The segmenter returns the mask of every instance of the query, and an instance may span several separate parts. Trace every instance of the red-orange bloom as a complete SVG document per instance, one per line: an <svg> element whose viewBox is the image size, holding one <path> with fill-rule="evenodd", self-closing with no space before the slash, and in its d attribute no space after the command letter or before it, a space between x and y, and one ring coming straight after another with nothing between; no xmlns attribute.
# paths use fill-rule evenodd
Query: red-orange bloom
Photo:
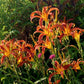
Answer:
<svg viewBox="0 0 84 84"><path fill-rule="evenodd" d="M16 60L18 62L16 62L18 66L22 66L24 63L28 63L32 61L34 61L34 53L35 55L34 47L32 45L28 44L23 40L19 40L14 42L14 40L11 40L7 41L3 40L0 45L0 53L3 55L1 59L1 63L3 63L4 59L7 57L9 61L13 59L11 58L15 59L14 62Z"/></svg>
<svg viewBox="0 0 84 84"><path fill-rule="evenodd" d="M50 68L47 70L54 70L55 72L54 71L51 75L50 73L49 79L48 79L50 84L52 84L51 79L54 75L60 74L63 79L64 77L64 71L68 69L70 69L68 68L72 65L70 64L65 64L67 65L59 64L58 61L55 61L55 68ZM60 82L60 81L59 80L59 82Z"/></svg>
<svg viewBox="0 0 84 84"><path fill-rule="evenodd" d="M58 8L50 8L51 6L46 6L46 7L43 7L42 12L38 11L32 12L30 16L30 19L32 21L32 19L37 17L37 18L40 18L40 20L39 20L39 25L41 25L42 26L42 23L44 21L48 22L48 16L50 15L52 17L53 14L50 12L54 10L58 11L58 14L59 14L59 9ZM36 13L37 15L35 15ZM50 8L50 9L49 8Z"/></svg>
<svg viewBox="0 0 84 84"><path fill-rule="evenodd" d="M52 47L51 43L48 37L47 36L45 40L41 39L43 38L43 35L39 34L41 35L38 37L40 37L34 47L36 48L34 49L39 51L40 47L42 50L42 54L44 54L45 50L45 48L49 49L53 48Z"/></svg>
<svg viewBox="0 0 84 84"><path fill-rule="evenodd" d="M84 65L84 61L80 61L80 59L78 59L77 62L75 61L72 62L72 70L73 68L76 72L78 72L76 71L81 69L79 65L81 63L83 63Z"/></svg>
<svg viewBox="0 0 84 84"><path fill-rule="evenodd" d="M16 51L17 64L20 64L17 66L22 66L22 64L29 62L34 61L34 56L35 52L33 46L29 44L28 44L23 40L19 40L15 42L16 47L17 45L18 51L17 53Z"/></svg>
<svg viewBox="0 0 84 84"><path fill-rule="evenodd" d="M61 41L61 39L65 36L71 36L77 41L81 40L80 39L80 36L83 31L84 33L84 30L79 28L76 28L74 23L61 23L60 32L61 32L59 37L60 39L60 43Z"/></svg>
<svg viewBox="0 0 84 84"><path fill-rule="evenodd" d="M3 55L1 59L1 64L2 64L5 58L5 57L9 57L12 53L13 49L15 49L15 46L13 45L14 43L14 39L9 41L2 40L2 41L0 45L0 53Z"/></svg>
<svg viewBox="0 0 84 84"><path fill-rule="evenodd" d="M37 27L36 31L32 34L40 33L46 35L46 36L51 37L54 35L53 31L49 25L46 29L44 26L40 27L42 26L37 26Z"/></svg>
<svg viewBox="0 0 84 84"><path fill-rule="evenodd" d="M53 69L55 68L50 68L47 70L54 70L56 73L52 75L59 74L60 74L62 78L64 78L63 74L65 69L64 68L63 66L58 63L58 61L55 61L55 67L57 68Z"/></svg>
<svg viewBox="0 0 84 84"><path fill-rule="evenodd" d="M72 36L78 43L80 41L80 37L82 34L83 31L84 33L84 29L76 28L75 27L72 31L74 32L72 32Z"/></svg>
<svg viewBox="0 0 84 84"><path fill-rule="evenodd" d="M60 82L60 80L56 80L56 81L52 83L51 80L52 77L56 74L58 73L53 72L55 73L50 74L48 81L49 81L49 84L59 84Z"/></svg>

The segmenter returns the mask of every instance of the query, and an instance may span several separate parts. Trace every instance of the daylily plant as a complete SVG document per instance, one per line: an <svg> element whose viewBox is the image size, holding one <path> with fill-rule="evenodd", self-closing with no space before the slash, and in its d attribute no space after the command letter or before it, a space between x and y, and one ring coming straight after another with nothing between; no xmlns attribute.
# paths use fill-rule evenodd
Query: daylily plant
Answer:
<svg viewBox="0 0 84 84"><path fill-rule="evenodd" d="M31 22L33 18L36 18L36 17L41 19L39 19L39 24L41 26L43 25L43 21L45 21L45 24L49 22L49 19L48 16L50 15L50 17L53 20L55 18L55 21L57 21L57 14L59 14L59 9L58 8L54 8L54 7L53 8L50 8L51 6L47 6L42 8L42 12L39 11L35 11L31 13L30 18L31 19ZM54 14L51 12L55 10L56 12L55 12L56 13L54 18ZM36 13L37 15L35 15ZM49 9L50 8L50 9ZM58 13L57 13L58 12Z"/></svg>
<svg viewBox="0 0 84 84"><path fill-rule="evenodd" d="M76 61L71 61L70 55L64 56L66 55L62 52L64 51L62 50L66 48L67 50L67 46L69 47L72 47L77 49L78 50L79 47L80 50L80 36L84 31L84 29L82 29L74 26L76 25L73 23L69 23L70 20L73 20L71 19L67 21L66 22L65 17L63 21L59 21L58 22L57 17L59 13L59 9L49 6L50 7L46 6L47 7L43 7L42 12L38 11L33 12L30 16L31 21L33 20L31 19L38 17L36 18L40 18L39 20L39 24L36 29L36 30L33 34L32 40L33 40L36 46L34 47L37 49L38 49L40 54L38 54L39 58L42 56L45 56L41 54L44 54L45 52L46 47L48 49L49 49L51 54L49 58L50 59L55 62L55 65L52 65L56 67L54 68L50 68L47 70L53 70L54 72L50 74L49 79L49 84L52 84L51 79L53 76L54 75L60 74L62 78L64 78L65 72L65 71L69 71L67 70L71 68L70 67L76 71L76 70L80 70L79 64L84 61L80 61L79 63L79 59L76 63ZM59 46L61 45L62 46L63 46L63 43L62 40L70 40L69 37L69 36L73 36L71 37L76 40L78 46L78 48L75 45L69 45L69 43L68 41L68 45L67 44L65 45L64 46L64 48ZM40 34L38 36L37 42L35 42L34 37L36 33ZM61 63L60 65L58 61L57 58L58 60L57 53L60 59ZM61 81L59 80L58 80L53 83L53 84L57 84ZM60 42L60 45L57 45L56 41L57 42ZM41 53L40 49L41 47L42 51ZM62 56L60 52L60 50L62 53ZM45 23L42 22L44 21ZM69 51L65 52L66 53ZM82 57L82 52L81 55ZM50 19L49 17L50 15ZM62 49L59 48L63 48ZM38 15L35 15L36 14Z"/></svg>
<svg viewBox="0 0 84 84"><path fill-rule="evenodd" d="M76 72L78 72L76 71L81 69L79 65L81 63L83 63L84 65L84 61L80 61L80 59L78 59L76 63L76 61L71 62L73 63L65 64L64 66L64 63L59 64L58 61L55 61L55 68L49 68L48 71L51 70L55 71L54 72L50 74L49 79L49 84L53 84L51 82L51 78L55 75L60 74L63 79L64 79L65 71L67 70L68 72L69 68L70 70L72 66L72 70L73 68Z"/></svg>
<svg viewBox="0 0 84 84"><path fill-rule="evenodd" d="M83 34L84 30L84 29L82 29L77 27L76 28L74 23L69 23L69 21L65 21L65 18L63 21L59 21L57 15L58 17L59 11L59 9L54 7L48 6L42 8L42 12L40 11L35 11L31 13L30 17L31 23L34 18L39 18L39 24L36 28L36 30L31 37L34 43L34 45L27 43L23 40L12 40L6 41L8 40L3 40L0 42L0 46L1 64L2 64L8 68L8 66L6 66L7 64L11 66L9 68L15 66L13 67L18 67L18 68L24 65L27 67L30 65L31 68L41 71L44 78L47 74L46 75L46 70L52 72L49 74L48 83L51 84L59 84L61 82L61 78L63 79L67 79L70 83L70 81L68 78L69 75L66 75L70 72L69 71L71 72L75 70L77 73L77 70L81 70L80 64L84 64L84 59L83 52L80 41L80 36ZM78 56L75 62L74 58L73 53L70 53L69 51L69 47L75 48L80 55L80 59ZM77 45L70 44L70 40L72 40L68 37L72 37L73 40L74 38L77 44ZM49 57L46 57L45 53L48 49L50 53ZM50 60L51 62L52 67L48 66L47 64ZM45 58L48 58L47 63L45 59ZM54 78L54 82L52 82L53 76ZM55 75L57 76L54 76ZM56 78L57 77L59 78Z"/></svg>
<svg viewBox="0 0 84 84"><path fill-rule="evenodd" d="M14 49L15 49L17 48L13 45L14 43L14 39L9 41L2 40L0 46L0 53L2 54L1 63L1 65L6 57L9 58L12 53Z"/></svg>
<svg viewBox="0 0 84 84"><path fill-rule="evenodd" d="M28 63L34 61L34 52L35 54L33 46L29 44L27 44L24 40L20 40L16 41L12 40L9 41L3 40L0 45L0 53L2 54L1 63L2 64L4 64L2 63L7 61L5 60L13 61L11 60L17 61L16 62L18 66L22 66L24 63ZM33 52L32 53L32 51L33 51ZM8 59L5 59L6 58ZM14 60L14 59L15 59L16 60ZM10 63L9 62L9 64L10 64Z"/></svg>

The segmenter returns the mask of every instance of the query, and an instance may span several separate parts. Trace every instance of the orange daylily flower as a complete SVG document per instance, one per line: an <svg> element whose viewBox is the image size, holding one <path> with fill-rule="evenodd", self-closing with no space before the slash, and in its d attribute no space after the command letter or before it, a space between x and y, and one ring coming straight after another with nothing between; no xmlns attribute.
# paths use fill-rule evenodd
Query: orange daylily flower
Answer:
<svg viewBox="0 0 84 84"><path fill-rule="evenodd" d="M83 31L84 33L84 29L76 28L75 27L72 31L74 32L72 32L72 36L78 43L80 41L80 37L82 34Z"/></svg>
<svg viewBox="0 0 84 84"><path fill-rule="evenodd" d="M46 28L44 26L40 27L42 26L37 26L37 29L36 30L33 34L33 35L37 33L45 34L47 36L52 37L54 34L52 30L49 26Z"/></svg>
<svg viewBox="0 0 84 84"><path fill-rule="evenodd" d="M53 32L53 30L51 30L51 27L49 25L48 28L45 28L44 26L41 27L41 26L37 26L37 30L33 33L33 35L37 33L40 33L40 35L38 36L38 43L42 43L43 41L42 39L43 39L43 37L47 37L47 38L45 38L46 39L46 41L45 41L45 46L47 46L48 47L49 46L50 47L51 46L51 42L52 42L53 45L54 45L53 39L54 39L55 36ZM51 42L49 40L47 40L47 38L51 38ZM33 40L36 45L35 41ZM50 45L50 46L49 45Z"/></svg>
<svg viewBox="0 0 84 84"><path fill-rule="evenodd" d="M65 70L63 66L58 63L58 61L55 61L55 67L57 68L49 68L48 71L50 70L54 70L56 72L51 73L48 80L49 80L49 84L52 84L51 79L54 75L60 74L62 78L64 78L63 73L64 75L64 70ZM60 81L56 80L58 81L54 82L54 84L56 83L57 84L61 81L59 80Z"/></svg>
<svg viewBox="0 0 84 84"><path fill-rule="evenodd" d="M68 23L70 24L66 23L62 23L63 29L62 30L64 35L69 36L70 36L72 31L72 27L76 26L75 25L74 23Z"/></svg>
<svg viewBox="0 0 84 84"><path fill-rule="evenodd" d="M40 18L40 20L39 20L39 25L41 25L42 26L42 23L44 21L48 22L48 16L50 15L52 17L53 14L50 12L54 10L58 11L58 14L59 14L59 9L58 8L50 8L51 6L47 6L42 8L42 12L38 11L32 12L30 16L30 19L32 21L32 19L37 17L37 18ZM35 15L36 13L37 15ZM49 8L50 8L50 9Z"/></svg>
<svg viewBox="0 0 84 84"><path fill-rule="evenodd" d="M74 19L70 19L66 21L66 17L64 17L64 20L59 23L61 25L60 30L62 36L66 35L66 36L70 36L71 34L72 28L76 27L75 26L75 24L74 23L70 23L68 22ZM63 31L63 35L62 34Z"/></svg>
<svg viewBox="0 0 84 84"><path fill-rule="evenodd" d="M64 17L64 21L61 22L61 23L63 27L63 28L60 29L62 30L64 35L71 36L72 36L77 40L79 40L80 38L80 33L84 32L84 30L79 28L76 28L74 23L67 23L71 20L72 20L74 19L70 19L66 21L66 17ZM77 32L78 31L80 32ZM77 38L78 38L79 39L77 39Z"/></svg>
<svg viewBox="0 0 84 84"><path fill-rule="evenodd" d="M58 61L55 61L55 67L57 68L53 69L55 68L50 68L47 70L53 70L57 73L55 74L60 74L62 78L64 78L63 74L65 69L64 68L63 66L58 63Z"/></svg>
<svg viewBox="0 0 84 84"><path fill-rule="evenodd" d="M72 65L70 64L63 65L62 62L60 65L58 61L55 61L55 67L57 68L49 68L48 71L51 70L56 71L52 73L51 73L48 80L49 80L50 84L52 84L51 79L54 75L60 74L63 79L64 77L64 71L68 69L70 69L68 68ZM60 81L59 80L59 82L60 82Z"/></svg>
<svg viewBox="0 0 84 84"><path fill-rule="evenodd" d="M84 33L84 29L76 28L74 23L68 23L70 24L66 23L62 23L62 25L60 27L60 32L61 32L59 36L60 41L61 43L61 39L65 36L71 36L77 41L81 40L80 39L80 35L83 31Z"/></svg>
<svg viewBox="0 0 84 84"><path fill-rule="evenodd" d="M36 42L33 37L34 36L31 36L33 41L34 41L35 45L34 44L35 52L37 49L40 53L40 47L42 50L42 54L44 54L45 50L45 48L51 49L52 47L52 45L49 39L49 37L44 34L40 34L38 38L38 41ZM45 37L45 40L42 38Z"/></svg>
<svg viewBox="0 0 84 84"><path fill-rule="evenodd" d="M55 36L54 35L53 30L51 30L50 23L46 29L44 26L40 27L42 26L37 26L37 28L35 32L34 31L33 35L37 33L41 33L38 37L38 43L40 44L44 44L42 45L49 49L51 49L51 41L53 45L54 45L54 44L53 40ZM36 43L33 38L32 38L35 44L36 44ZM52 38L50 43L49 37L50 38ZM44 42L43 37L45 37L45 41Z"/></svg>
<svg viewBox="0 0 84 84"><path fill-rule="evenodd" d="M42 44L42 46L44 46L46 48L51 49L52 47L52 45L50 41L48 36L47 35L45 40L43 40L43 37L46 35L40 34L38 38L38 42Z"/></svg>
<svg viewBox="0 0 84 84"><path fill-rule="evenodd" d="M28 44L23 40L19 40L15 42L16 47L17 45L18 51L16 54L18 55L16 57L18 61L17 63L20 64L18 66L22 65L21 66L24 64L24 63L34 61L34 57L35 51L33 46L29 44Z"/></svg>
<svg viewBox="0 0 84 84"><path fill-rule="evenodd" d="M2 64L5 58L5 57L9 57L12 53L13 49L15 49L14 44L13 46L14 42L14 39L9 41L2 40L1 44L0 45L0 53L4 54L3 55L1 59L1 64Z"/></svg>
<svg viewBox="0 0 84 84"><path fill-rule="evenodd" d="M34 47L30 44L28 44L23 40L19 40L15 42L15 44L18 48L18 50L24 52L22 51L27 52L28 47L31 51L33 51L32 53L36 53L34 51Z"/></svg>
<svg viewBox="0 0 84 84"><path fill-rule="evenodd" d="M57 74L60 74L62 78L64 78L63 74L65 69L64 68L63 66L58 63L58 61L55 61L56 70Z"/></svg>
<svg viewBox="0 0 84 84"><path fill-rule="evenodd" d="M30 51L29 54L27 51L27 55L23 56L21 53L19 57L19 54L16 59L17 59L17 63L18 67L22 66L25 62L26 63L30 64L30 62L34 61L34 57L31 53L29 56Z"/></svg>
<svg viewBox="0 0 84 84"><path fill-rule="evenodd" d="M6 57L11 58L9 60L12 58L10 57L14 57L13 60L15 58L17 62L18 67L19 66L21 66L25 63L28 63L32 61L34 61L34 57L35 51L33 46L29 44L28 44L23 40L19 40L14 42L14 40L11 40L7 41L2 41L0 45L0 53L2 53L2 55L3 55L1 59L1 62L2 64L5 58Z"/></svg>
<svg viewBox="0 0 84 84"><path fill-rule="evenodd" d="M21 55L17 57L17 62L19 68L21 66L25 63L31 64L29 62L35 61L34 60L34 55L33 57L32 53L28 52L30 53L27 52L27 55L24 57L21 53Z"/></svg>
<svg viewBox="0 0 84 84"><path fill-rule="evenodd" d="M78 59L76 63L76 61L73 61L71 67L72 65L72 70L73 68L76 72L78 72L76 71L81 69L79 65L81 63L83 63L84 65L84 61L80 61L80 59Z"/></svg>

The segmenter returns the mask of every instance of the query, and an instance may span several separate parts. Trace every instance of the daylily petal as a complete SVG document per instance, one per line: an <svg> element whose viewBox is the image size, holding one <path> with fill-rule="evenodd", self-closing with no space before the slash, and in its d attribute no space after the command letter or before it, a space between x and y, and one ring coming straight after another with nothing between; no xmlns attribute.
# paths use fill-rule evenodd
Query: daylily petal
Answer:
<svg viewBox="0 0 84 84"><path fill-rule="evenodd" d="M22 56L21 56L17 58L17 64L20 64L23 60Z"/></svg>
<svg viewBox="0 0 84 84"><path fill-rule="evenodd" d="M40 11L35 11L31 13L30 17L31 23L33 18L36 18L37 17L37 18L40 18L40 16L43 14ZM38 15L35 15L35 14L38 14ZM38 15L39 15L39 16Z"/></svg>
<svg viewBox="0 0 84 84"><path fill-rule="evenodd" d="M60 65L58 61L55 61L55 67L60 66Z"/></svg>
<svg viewBox="0 0 84 84"><path fill-rule="evenodd" d="M50 8L48 12L49 15L51 11L56 10L58 11L58 15L59 13L59 9L57 8Z"/></svg>
<svg viewBox="0 0 84 84"><path fill-rule="evenodd" d="M48 77L49 84L52 84L51 79L53 76L57 74L58 73L53 72L55 73L50 74L49 79Z"/></svg>
<svg viewBox="0 0 84 84"><path fill-rule="evenodd" d="M39 23L39 24L42 28L43 18L40 18Z"/></svg>
<svg viewBox="0 0 84 84"><path fill-rule="evenodd" d="M1 64L2 64L6 56L4 56L6 55L2 56L1 60Z"/></svg>

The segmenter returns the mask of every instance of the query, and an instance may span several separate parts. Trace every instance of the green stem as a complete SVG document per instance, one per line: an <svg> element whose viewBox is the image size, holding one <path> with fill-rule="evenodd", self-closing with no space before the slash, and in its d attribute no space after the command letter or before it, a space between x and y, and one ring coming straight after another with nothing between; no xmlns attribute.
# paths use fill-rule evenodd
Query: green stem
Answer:
<svg viewBox="0 0 84 84"><path fill-rule="evenodd" d="M48 21L45 21L45 27L46 29L48 25Z"/></svg>
<svg viewBox="0 0 84 84"><path fill-rule="evenodd" d="M54 23L57 23L57 11L56 9L55 16Z"/></svg>
<svg viewBox="0 0 84 84"><path fill-rule="evenodd" d="M21 83L21 81L18 74L16 69L14 65L13 64L13 69L12 69L15 73L17 76L19 83Z"/></svg>
<svg viewBox="0 0 84 84"><path fill-rule="evenodd" d="M64 71L64 75L69 82L70 82L70 81L68 77L65 73Z"/></svg>
<svg viewBox="0 0 84 84"><path fill-rule="evenodd" d="M80 42L77 42L77 43L79 50L80 55L81 53L82 61L83 59L83 52Z"/></svg>

